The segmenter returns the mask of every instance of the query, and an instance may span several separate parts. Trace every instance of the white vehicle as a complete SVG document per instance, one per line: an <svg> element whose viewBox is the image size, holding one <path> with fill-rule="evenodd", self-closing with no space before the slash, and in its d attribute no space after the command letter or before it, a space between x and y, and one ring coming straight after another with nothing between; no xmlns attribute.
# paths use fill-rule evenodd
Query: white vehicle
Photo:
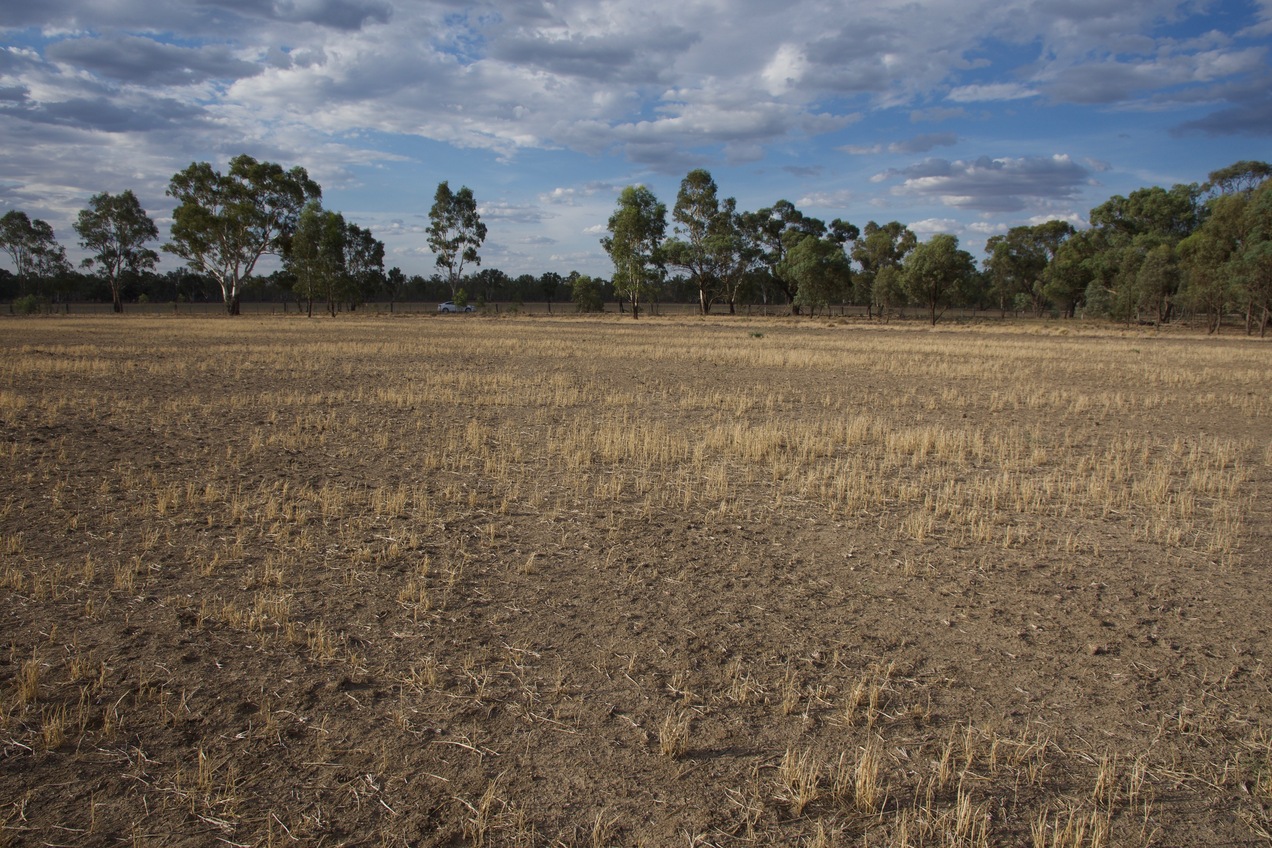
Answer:
<svg viewBox="0 0 1272 848"><path fill-rule="evenodd" d="M451 301L447 301L439 304L437 312L442 313L474 312L474 307L470 304L461 308Z"/></svg>

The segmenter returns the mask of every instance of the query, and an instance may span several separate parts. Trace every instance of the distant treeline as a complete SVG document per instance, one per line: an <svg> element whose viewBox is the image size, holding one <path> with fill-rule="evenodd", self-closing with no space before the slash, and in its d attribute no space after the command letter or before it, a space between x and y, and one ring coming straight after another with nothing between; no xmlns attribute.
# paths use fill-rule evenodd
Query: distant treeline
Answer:
<svg viewBox="0 0 1272 848"><path fill-rule="evenodd" d="M0 218L0 244L18 272L0 269L0 297L15 312L50 311L73 301L136 303L224 302L234 314L239 301L293 303L312 311L317 299L333 314L371 303L458 301L462 304L560 303L583 312L630 304L633 316L650 303L696 303L704 315L720 304L729 311L757 305L810 314L852 306L885 320L910 307L934 323L950 308L1006 314L1101 317L1125 323L1165 323L1185 318L1204 323L1211 332L1236 319L1248 333L1266 334L1272 311L1272 165L1245 160L1209 174L1205 183L1144 188L1092 208L1086 230L1060 220L1020 226L988 239L979 263L948 233L921 242L907 226L895 221L858 226L838 218L828 223L804 214L785 199L755 212L739 211L733 198L719 200L712 175L700 168L685 176L671 214L672 234L667 236L667 208L642 185L623 190L602 243L615 265L612 279L550 272L514 276L481 265L478 252L486 233L470 190L439 185L429 235L440 272L426 277L383 267L383 246L369 232L320 207L321 190L303 171L239 156L225 175L200 162L174 176L169 194L179 199L171 241L162 249L188 260L185 268L157 273L158 253L145 247L158 233L131 193L95 196L74 225L90 255L82 272L71 267L50 226L15 210ZM278 255L283 267L265 276L250 271L264 254Z"/></svg>

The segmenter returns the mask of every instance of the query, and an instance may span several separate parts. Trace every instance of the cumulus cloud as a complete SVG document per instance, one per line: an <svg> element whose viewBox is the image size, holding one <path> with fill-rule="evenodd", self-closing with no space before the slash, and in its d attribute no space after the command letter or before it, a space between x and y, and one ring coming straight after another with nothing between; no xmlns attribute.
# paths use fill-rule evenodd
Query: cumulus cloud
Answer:
<svg viewBox="0 0 1272 848"><path fill-rule="evenodd" d="M883 189L867 185L843 156L804 159L823 137L842 154L916 158L967 141L969 121L1063 104L1177 112L1176 134L1267 137L1272 131L1267 35L1272 29L1268 4L1212 15L1200 4L1155 0L1113 5L1104 0L974 0L956 4L884 2L845 15L842 4L737 0L726 9L706 0L473 2L430 0L224 0L157 4L150 0L44 0L0 5L0 147L12 153L0 164L0 185L34 186L41 171L59 174L58 197L126 187L140 173L153 173L160 198L165 175L195 159L225 159L246 149L261 158L300 163L342 185L402 152L424 173L462 161L492 167L551 153L624 158L644 176L669 180L702 165L853 185L858 204L912 202L980 212L1016 212L1072 202L1098 169L1081 149L1063 161L1027 155L993 160L933 160L878 176ZM563 256L595 210L583 176L559 171L518 196L493 190L508 206L488 205L492 219L508 226L553 227ZM961 131L901 135L906 121L948 125ZM783 166L742 168L778 150ZM853 137L847 128L858 121L873 135ZM830 187L807 198L837 203ZM457 151L478 151L481 158L463 160Z"/></svg>

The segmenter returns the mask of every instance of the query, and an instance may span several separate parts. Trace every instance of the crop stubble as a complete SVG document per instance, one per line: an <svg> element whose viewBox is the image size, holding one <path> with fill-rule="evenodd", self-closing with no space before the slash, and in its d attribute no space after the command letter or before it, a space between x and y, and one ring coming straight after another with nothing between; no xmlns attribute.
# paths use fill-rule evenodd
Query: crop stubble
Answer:
<svg viewBox="0 0 1272 848"><path fill-rule="evenodd" d="M1263 845L1272 830L1272 700L1266 671L1272 388L1266 343L1037 324L933 330L811 321L548 319L122 319L13 320L0 325L0 460L8 484L1 495L0 838L11 844L760 845Z"/></svg>

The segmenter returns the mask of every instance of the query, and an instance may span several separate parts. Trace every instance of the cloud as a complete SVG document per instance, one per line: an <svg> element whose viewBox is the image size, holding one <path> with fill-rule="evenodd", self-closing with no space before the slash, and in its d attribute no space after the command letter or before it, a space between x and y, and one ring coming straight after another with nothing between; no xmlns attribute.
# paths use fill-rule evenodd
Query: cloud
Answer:
<svg viewBox="0 0 1272 848"><path fill-rule="evenodd" d="M373 23L383 24L388 22L392 13L392 6L382 0L205 0L208 6L224 9L242 15L289 23L308 23L344 31L355 31Z"/></svg>
<svg viewBox="0 0 1272 848"><path fill-rule="evenodd" d="M151 39L132 36L114 38L84 38L68 39L51 44L46 51L46 57L52 61L77 66L101 76L127 83L162 86L187 85L211 79L233 79L255 75L261 68L256 64L236 58L226 46L214 45L192 48L160 43Z"/></svg>
<svg viewBox="0 0 1272 848"><path fill-rule="evenodd" d="M946 206L985 212L1018 212L1042 202L1075 199L1089 177L1089 171L1064 154L1049 157L999 158L982 157L971 161L952 161L941 159L929 159L900 171L888 172L885 177L902 177L902 183L892 193L937 199Z"/></svg>
<svg viewBox="0 0 1272 848"><path fill-rule="evenodd" d="M1232 136L1272 137L1272 92L1264 85L1247 87L1235 87L1224 92L1227 105L1200 118L1185 122L1171 129L1174 136L1205 135L1213 137Z"/></svg>
<svg viewBox="0 0 1272 848"><path fill-rule="evenodd" d="M1037 92L1025 86L1015 83L995 83L962 86L952 89L946 97L948 101L958 103L965 103L989 101L1005 101L1031 98L1037 96Z"/></svg>
<svg viewBox="0 0 1272 848"><path fill-rule="evenodd" d="M913 154L924 153L936 148L951 146L957 143L958 138L955 133L949 132L945 133L922 134L903 141L891 143L888 147L888 151L894 153Z"/></svg>
<svg viewBox="0 0 1272 848"><path fill-rule="evenodd" d="M795 203L799 207L818 209L841 210L849 206L855 199L854 192L848 189L836 190L838 191L816 192L802 197Z"/></svg>

